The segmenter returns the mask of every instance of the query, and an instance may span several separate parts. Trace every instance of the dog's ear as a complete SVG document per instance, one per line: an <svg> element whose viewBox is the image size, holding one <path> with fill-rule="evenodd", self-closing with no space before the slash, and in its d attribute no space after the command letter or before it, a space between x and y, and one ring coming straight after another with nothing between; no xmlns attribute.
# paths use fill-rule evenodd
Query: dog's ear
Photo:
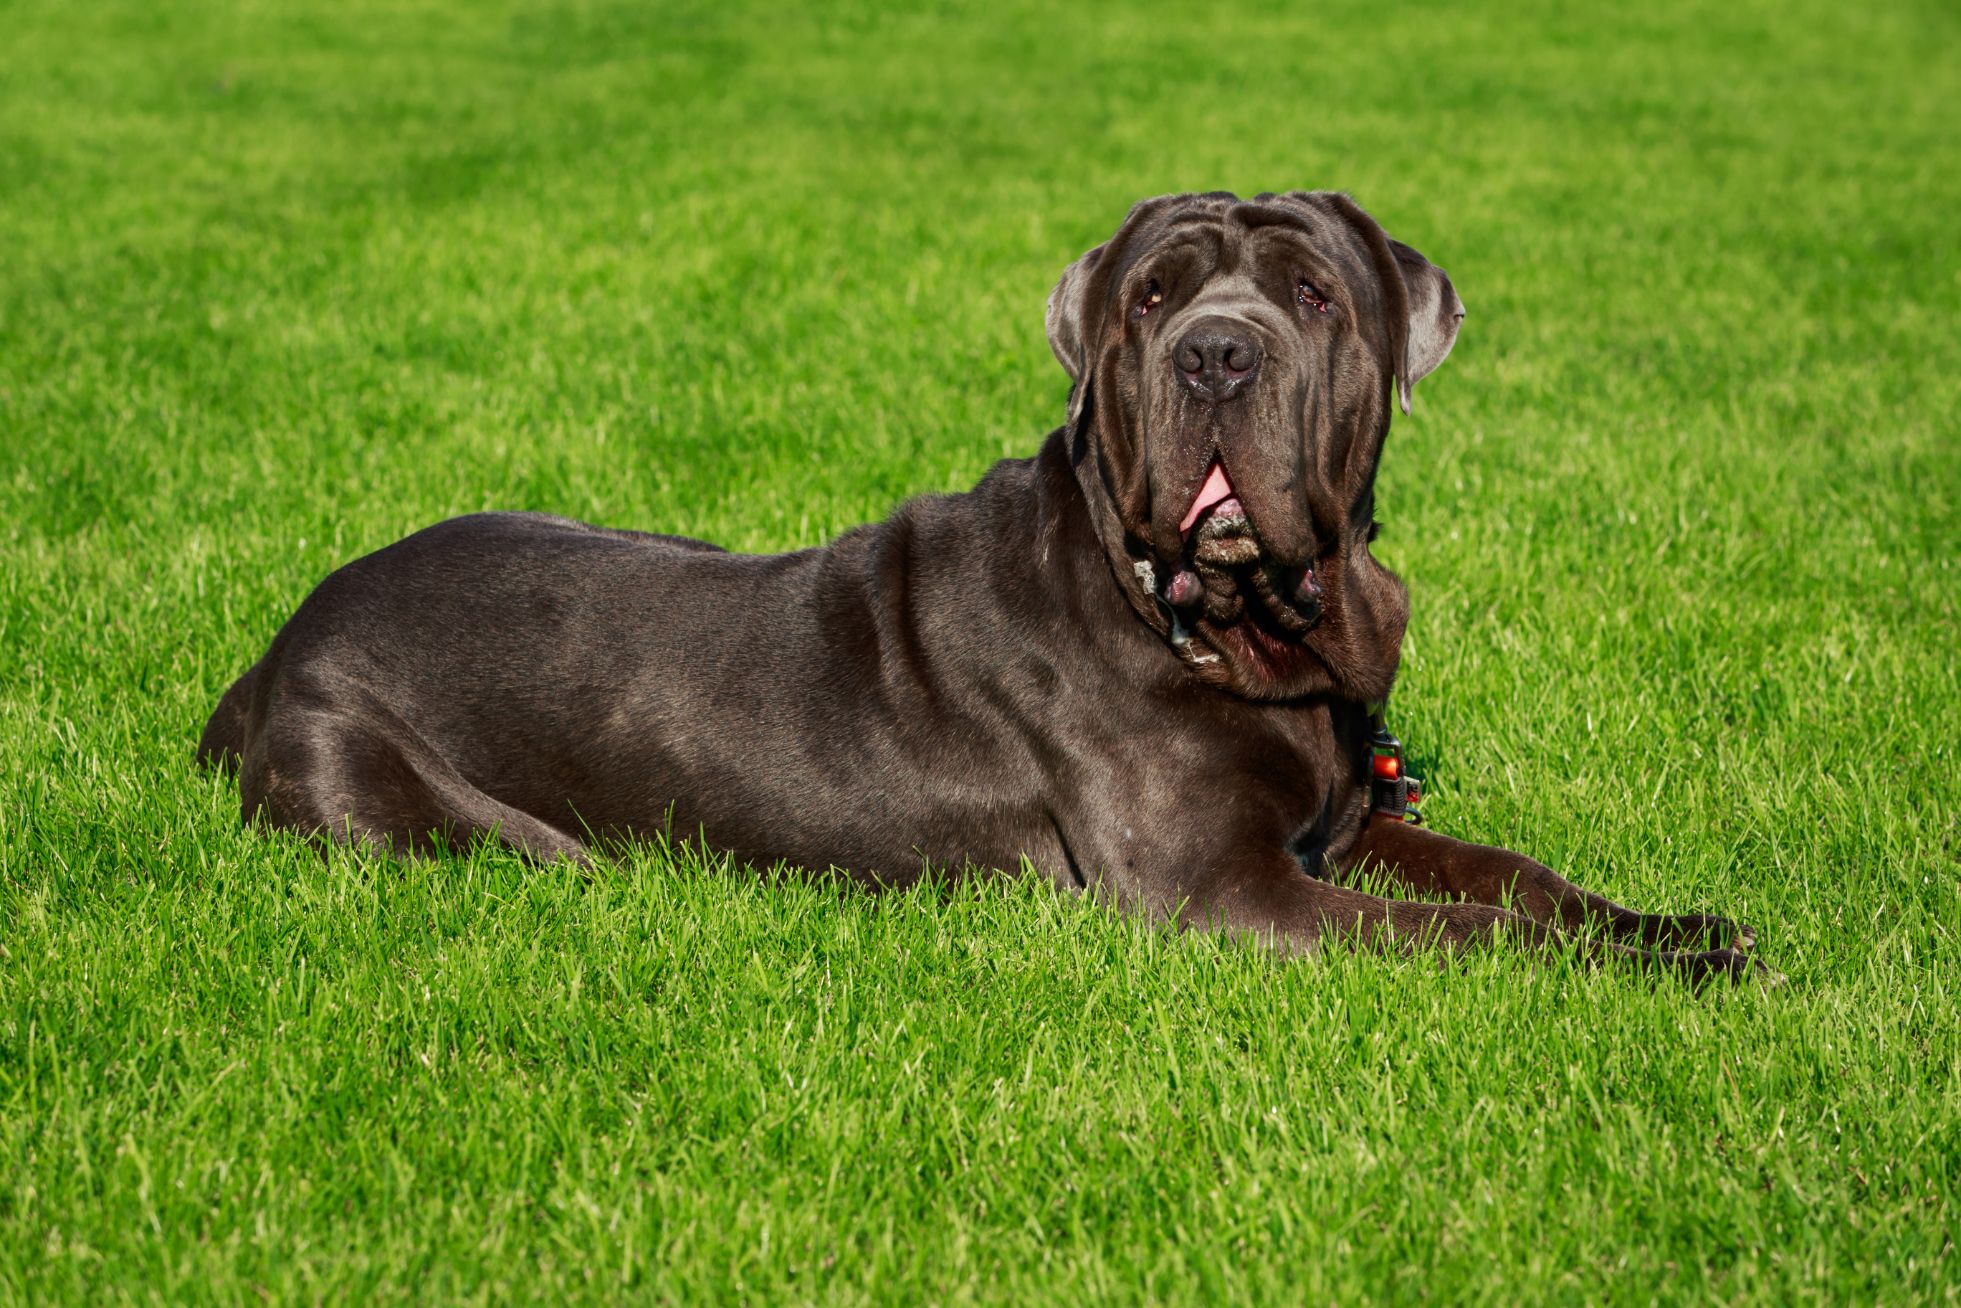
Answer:
<svg viewBox="0 0 1961 1308"><path fill-rule="evenodd" d="M1070 264L1048 298L1045 320L1048 341L1054 354L1074 383L1079 383L1089 366L1085 336L1085 293L1089 282L1107 246L1099 244Z"/></svg>
<svg viewBox="0 0 1961 1308"><path fill-rule="evenodd" d="M1453 347L1465 310L1448 276L1412 247L1391 237L1346 193L1329 192L1300 197L1305 200L1326 199L1351 225L1371 251L1383 287L1391 358L1401 409L1409 414L1413 384L1440 365Z"/></svg>
<svg viewBox="0 0 1961 1308"><path fill-rule="evenodd" d="M1398 370L1398 391L1401 408L1406 415L1410 412L1412 386L1442 363L1453 346L1466 311L1448 275L1407 244L1392 239L1388 242L1405 288L1408 307L1407 330L1403 364Z"/></svg>

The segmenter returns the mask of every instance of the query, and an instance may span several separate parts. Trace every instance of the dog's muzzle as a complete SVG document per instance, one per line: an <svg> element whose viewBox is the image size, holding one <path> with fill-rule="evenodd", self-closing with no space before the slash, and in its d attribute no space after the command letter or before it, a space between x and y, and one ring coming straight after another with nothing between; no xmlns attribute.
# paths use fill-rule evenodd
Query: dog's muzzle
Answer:
<svg viewBox="0 0 1961 1308"><path fill-rule="evenodd" d="M1280 630L1297 637L1312 629L1321 617L1323 592L1312 566L1292 567L1268 560L1248 515L1232 486L1221 462L1215 458L1199 491L1180 523L1185 559L1166 582L1160 596L1181 617L1201 612L1215 625L1224 626L1244 618L1249 595Z"/></svg>

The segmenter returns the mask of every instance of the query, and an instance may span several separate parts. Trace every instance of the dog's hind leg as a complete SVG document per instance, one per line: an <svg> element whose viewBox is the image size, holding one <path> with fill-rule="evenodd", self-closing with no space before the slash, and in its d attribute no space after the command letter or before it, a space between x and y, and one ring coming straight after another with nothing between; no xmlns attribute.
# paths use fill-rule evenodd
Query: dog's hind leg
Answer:
<svg viewBox="0 0 1961 1308"><path fill-rule="evenodd" d="M1536 861L1506 849L1460 841L1432 830L1374 814L1341 870L1346 876L1365 871L1382 875L1415 892L1492 905L1506 904L1533 920L1570 931L1597 930L1610 940L1650 949L1752 948L1755 930L1715 915L1644 914L1582 889Z"/></svg>
<svg viewBox="0 0 1961 1308"><path fill-rule="evenodd" d="M208 720L197 747L196 760L200 767L234 773L238 768L246 748L251 699L264 667L263 659L241 675L223 695Z"/></svg>
<svg viewBox="0 0 1961 1308"><path fill-rule="evenodd" d="M353 707L312 696L297 696L282 686L281 702L269 713L257 747L247 755L240 779L244 817L340 843L365 845L397 854L428 854L477 839L496 839L539 863L562 857L584 864L591 860L583 844L545 821L499 801L471 784L402 719L372 701Z"/></svg>

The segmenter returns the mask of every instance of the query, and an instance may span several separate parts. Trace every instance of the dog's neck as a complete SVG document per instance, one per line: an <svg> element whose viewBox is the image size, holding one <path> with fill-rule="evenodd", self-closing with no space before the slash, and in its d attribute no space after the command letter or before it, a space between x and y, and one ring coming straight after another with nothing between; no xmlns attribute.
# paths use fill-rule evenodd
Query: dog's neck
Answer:
<svg viewBox="0 0 1961 1308"><path fill-rule="evenodd" d="M1174 614L1159 598L1157 587L1161 580L1148 559L1133 552L1110 489L1104 481L1104 469L1087 432L1080 424L1073 434L1068 427L1052 432L1035 460L1044 488L1044 497L1053 503L1055 512L1070 514L1086 525L1116 587L1129 608L1161 641L1175 649L1181 634Z"/></svg>

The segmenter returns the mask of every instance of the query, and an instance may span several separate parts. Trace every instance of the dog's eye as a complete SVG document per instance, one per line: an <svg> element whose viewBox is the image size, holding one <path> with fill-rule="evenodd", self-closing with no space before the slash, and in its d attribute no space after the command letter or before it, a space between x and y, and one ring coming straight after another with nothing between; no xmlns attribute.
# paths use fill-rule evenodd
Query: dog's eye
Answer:
<svg viewBox="0 0 1961 1308"><path fill-rule="evenodd" d="M1140 318L1147 316L1151 311L1161 305L1163 297L1160 285L1156 280L1152 280L1149 284L1145 294L1138 303L1135 310L1136 316Z"/></svg>
<svg viewBox="0 0 1961 1308"><path fill-rule="evenodd" d="M1310 282L1302 279L1297 282L1296 295L1297 301L1301 306L1322 314L1330 312L1331 307L1325 296Z"/></svg>

